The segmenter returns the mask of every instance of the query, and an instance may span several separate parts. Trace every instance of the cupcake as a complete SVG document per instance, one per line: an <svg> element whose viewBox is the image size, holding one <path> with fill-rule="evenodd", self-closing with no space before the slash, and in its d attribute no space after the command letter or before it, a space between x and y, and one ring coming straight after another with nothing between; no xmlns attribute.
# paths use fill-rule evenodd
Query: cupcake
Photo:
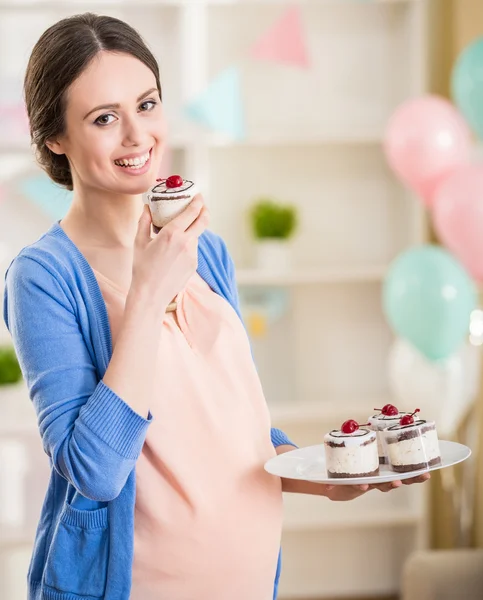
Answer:
<svg viewBox="0 0 483 600"><path fill-rule="evenodd" d="M384 440L390 465L394 471L401 473L425 469L441 464L441 458L438 437L434 421L415 420L414 416L420 409L416 409L414 413L402 417L398 423L389 427L383 431Z"/></svg>
<svg viewBox="0 0 483 600"><path fill-rule="evenodd" d="M376 432L359 425L356 421L350 419L342 424L340 430L332 430L324 436L324 441L327 473L329 478L346 478L376 476L379 472L379 463L377 447Z"/></svg>
<svg viewBox="0 0 483 600"><path fill-rule="evenodd" d="M379 464L388 464L388 459L385 450L383 439L382 431L393 425L398 424L402 416L410 414L406 412L400 412L397 407L391 404L387 404L381 409L373 409L381 412L370 417L369 417L368 421L372 430L376 431L377 435L377 440L379 459Z"/></svg>
<svg viewBox="0 0 483 600"><path fill-rule="evenodd" d="M154 233L158 233L160 229L180 214L187 207L198 192L193 182L188 180L183 180L181 176L177 175L173 175L165 179L158 179L156 184L150 191L147 196L148 204L150 208Z"/></svg>

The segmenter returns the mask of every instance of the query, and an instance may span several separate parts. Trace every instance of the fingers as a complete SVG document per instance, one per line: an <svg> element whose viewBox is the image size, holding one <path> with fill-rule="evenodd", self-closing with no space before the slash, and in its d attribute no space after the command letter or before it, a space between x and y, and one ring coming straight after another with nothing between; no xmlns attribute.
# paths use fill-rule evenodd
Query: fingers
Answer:
<svg viewBox="0 0 483 600"><path fill-rule="evenodd" d="M204 204L201 194L197 194L190 203L185 210L166 225L162 230L173 230L186 231L195 221L202 211Z"/></svg>
<svg viewBox="0 0 483 600"><path fill-rule="evenodd" d="M135 238L135 244L141 247L143 247L150 241L151 237L150 233L151 219L151 214L149 206L146 204L144 204L142 212L138 222L138 227L137 232Z"/></svg>
<svg viewBox="0 0 483 600"><path fill-rule="evenodd" d="M382 492L388 492L399 487L401 487L402 483L400 480L390 482L378 484L372 484L369 489L377 489Z"/></svg>
<svg viewBox="0 0 483 600"><path fill-rule="evenodd" d="M198 238L207 228L209 223L209 212L206 206L204 206L195 221L191 224L187 230L187 232Z"/></svg>
<svg viewBox="0 0 483 600"><path fill-rule="evenodd" d="M431 477L430 473L425 473L421 475L416 477L407 479L403 481L404 486L405 485L410 485L414 483L423 483L429 480Z"/></svg>

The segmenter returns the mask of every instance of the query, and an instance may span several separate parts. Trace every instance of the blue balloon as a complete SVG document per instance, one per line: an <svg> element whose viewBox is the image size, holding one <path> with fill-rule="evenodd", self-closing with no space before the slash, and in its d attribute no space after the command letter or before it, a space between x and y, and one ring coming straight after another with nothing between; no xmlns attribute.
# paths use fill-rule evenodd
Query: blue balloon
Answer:
<svg viewBox="0 0 483 600"><path fill-rule="evenodd" d="M390 266L383 285L383 305L386 318L395 332L407 340L430 360L438 360L450 356L466 338L469 332L470 315L477 305L477 295L475 285L461 264L449 253L441 247L433 245L424 245L408 250L397 257Z"/></svg>
<svg viewBox="0 0 483 600"><path fill-rule="evenodd" d="M465 48L458 58L453 69L451 84L453 100L471 127L480 138L483 138L483 38L482 36Z"/></svg>

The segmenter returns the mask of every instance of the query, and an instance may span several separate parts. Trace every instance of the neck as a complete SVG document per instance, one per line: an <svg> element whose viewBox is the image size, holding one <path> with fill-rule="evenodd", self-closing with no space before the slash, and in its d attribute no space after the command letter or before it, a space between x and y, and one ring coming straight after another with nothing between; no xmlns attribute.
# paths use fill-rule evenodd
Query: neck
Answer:
<svg viewBox="0 0 483 600"><path fill-rule="evenodd" d="M66 215L62 220L62 227L67 231L82 238L83 242L91 246L107 248L119 248L128 249L133 247L139 220L143 206L141 195L107 194L100 190L75 190L72 203Z"/></svg>

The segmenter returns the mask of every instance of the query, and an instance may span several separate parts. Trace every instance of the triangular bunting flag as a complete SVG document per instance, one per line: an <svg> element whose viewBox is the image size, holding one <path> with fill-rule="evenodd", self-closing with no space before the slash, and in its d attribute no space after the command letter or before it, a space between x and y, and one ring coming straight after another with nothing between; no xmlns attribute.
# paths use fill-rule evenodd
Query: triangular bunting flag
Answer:
<svg viewBox="0 0 483 600"><path fill-rule="evenodd" d="M300 12L297 6L287 10L284 14L275 24L255 45L252 49L251 55L258 60L265 60L285 64L290 64L305 67L309 67L309 60L303 33Z"/></svg>
<svg viewBox="0 0 483 600"><path fill-rule="evenodd" d="M238 67L229 67L210 83L206 90L192 103L186 107L186 114L191 118L207 126L216 131L227 133L233 138L240 139L244 137L244 123L241 96L240 73Z"/></svg>
<svg viewBox="0 0 483 600"><path fill-rule="evenodd" d="M21 182L19 186L20 190L27 198L42 209L47 215L56 220L62 219L65 215L71 204L73 193L61 187L53 182L46 176L42 175L27 179Z"/></svg>

